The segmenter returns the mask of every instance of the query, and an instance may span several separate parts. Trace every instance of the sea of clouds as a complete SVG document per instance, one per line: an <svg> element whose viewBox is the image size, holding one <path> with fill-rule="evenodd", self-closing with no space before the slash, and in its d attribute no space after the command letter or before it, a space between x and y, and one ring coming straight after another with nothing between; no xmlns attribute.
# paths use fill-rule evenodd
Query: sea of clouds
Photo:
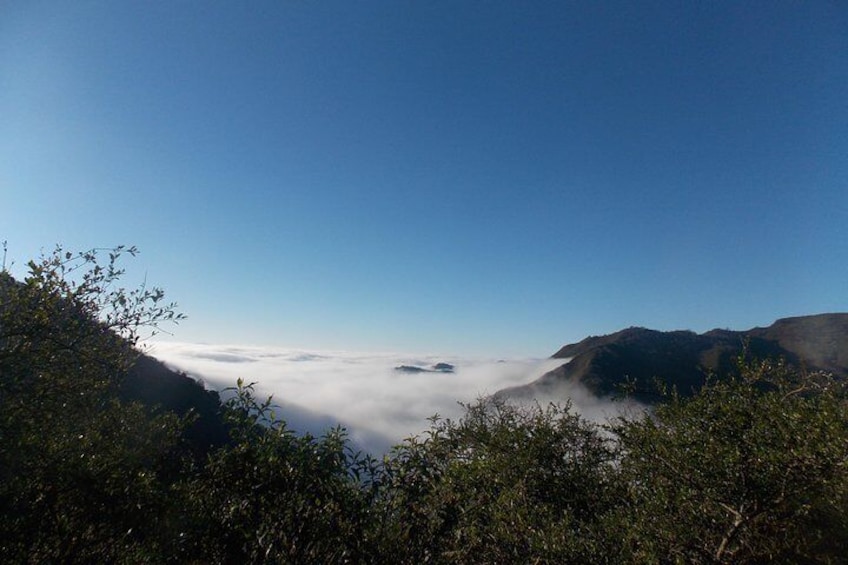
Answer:
<svg viewBox="0 0 848 565"><path fill-rule="evenodd" d="M565 362L561 359L529 359L509 360L461 358L393 353L363 353L344 351L310 351L295 349L233 345L228 346L170 342L159 342L147 352L169 365L202 381L207 387L220 391L233 386L239 378L256 386L257 396L263 399L270 395L279 407L278 414L293 430L320 435L333 426L344 425L355 446L376 455L384 453L407 437L420 434L430 425L426 418L436 415L457 420L465 412L459 402L468 403L507 387L529 383ZM558 392L560 401L569 396L576 410L599 421L617 410L608 403L577 387ZM456 366L453 373L427 372L411 373L394 370L401 365L429 367L442 361ZM538 399L543 403L552 399Z"/></svg>

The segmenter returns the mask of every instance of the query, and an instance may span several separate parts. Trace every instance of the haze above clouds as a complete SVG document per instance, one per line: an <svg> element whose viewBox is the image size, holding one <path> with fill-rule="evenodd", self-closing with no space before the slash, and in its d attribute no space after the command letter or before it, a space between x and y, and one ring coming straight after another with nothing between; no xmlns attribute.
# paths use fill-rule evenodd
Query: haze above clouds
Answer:
<svg viewBox="0 0 848 565"><path fill-rule="evenodd" d="M436 414L453 419L460 417L464 411L459 402L468 403L506 387L527 383L562 364L562 359L537 359L505 360L443 357L394 353L362 353L342 351L311 351L296 349L231 345L227 346L164 342L155 345L149 352L169 365L204 381L209 388L219 390L234 386L238 377L256 384L258 396L263 399L271 393L281 408L279 415L296 431L320 434L336 424L346 426L355 445L374 454L381 454L407 437L418 434L428 427L427 418ZM606 401L596 398L576 388L569 391L576 409L588 417L600 420L617 409ZM439 361L456 365L456 373L407 373L394 370L399 365L431 366Z"/></svg>

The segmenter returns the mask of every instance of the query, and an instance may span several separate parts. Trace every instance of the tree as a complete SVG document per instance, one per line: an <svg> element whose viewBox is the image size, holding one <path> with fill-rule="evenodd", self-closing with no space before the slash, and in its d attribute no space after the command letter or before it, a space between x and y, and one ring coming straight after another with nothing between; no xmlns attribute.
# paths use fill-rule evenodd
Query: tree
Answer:
<svg viewBox="0 0 848 565"><path fill-rule="evenodd" d="M53 253L29 264L29 274L19 283L4 269L0 274L0 514L0 554L6 562L155 560L155 540L152 534L167 500L159 475L177 441L181 426L175 415L151 415L139 405L119 401L117 392L120 380L139 354L135 348L144 331L155 331L161 323L180 320L174 304L163 302L164 293L158 288L128 290L116 285L124 271L117 265L124 254L135 255L135 248L110 248L105 266L99 262L104 249L71 254L57 247Z"/></svg>

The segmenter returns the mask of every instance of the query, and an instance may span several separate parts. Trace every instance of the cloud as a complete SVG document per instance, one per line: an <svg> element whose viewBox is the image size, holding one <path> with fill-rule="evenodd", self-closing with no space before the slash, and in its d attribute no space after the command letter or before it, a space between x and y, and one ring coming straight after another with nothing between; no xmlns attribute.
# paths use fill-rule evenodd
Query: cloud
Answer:
<svg viewBox="0 0 848 565"><path fill-rule="evenodd" d="M150 353L169 365L204 381L209 388L220 390L234 386L238 377L255 384L260 397L273 395L275 403L281 406L280 416L295 430L320 434L339 423L347 428L352 441L364 450L380 455L407 437L419 434L428 427L427 418L436 414L443 417L460 418L464 411L459 402L468 403L506 387L528 383L562 364L564 360L538 359L506 360L459 358L391 353L365 353L341 351L310 351L280 348L245 346L223 346L168 342L154 344ZM608 403L575 389L565 392L572 396L575 408L599 416ZM420 372L410 373L393 370L400 365L432 366L441 361L456 366L455 373Z"/></svg>
<svg viewBox="0 0 848 565"><path fill-rule="evenodd" d="M220 352L222 353L198 353L194 354L197 358L214 360L215 361L230 363L247 363L255 361L253 359L238 355L234 355L229 353Z"/></svg>

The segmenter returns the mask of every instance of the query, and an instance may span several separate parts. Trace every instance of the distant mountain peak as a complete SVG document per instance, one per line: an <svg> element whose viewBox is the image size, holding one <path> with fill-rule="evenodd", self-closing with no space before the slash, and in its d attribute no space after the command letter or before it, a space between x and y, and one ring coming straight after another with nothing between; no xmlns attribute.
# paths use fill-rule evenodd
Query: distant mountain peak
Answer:
<svg viewBox="0 0 848 565"><path fill-rule="evenodd" d="M621 393L625 385L635 387L637 398L650 402L658 399L650 392L657 380L676 387L681 394L688 394L700 388L710 373L722 376L733 371L736 359L744 351L756 358L784 358L787 362L812 370L824 370L848 379L848 313L829 313L779 319L770 326L741 331L716 329L700 334L687 330L661 331L638 327L630 327L608 335L588 337L577 343L565 345L551 357L571 360L527 385L502 390L497 395L511 397L531 397L556 395L557 388L569 382L579 382L596 395L603 396Z"/></svg>

